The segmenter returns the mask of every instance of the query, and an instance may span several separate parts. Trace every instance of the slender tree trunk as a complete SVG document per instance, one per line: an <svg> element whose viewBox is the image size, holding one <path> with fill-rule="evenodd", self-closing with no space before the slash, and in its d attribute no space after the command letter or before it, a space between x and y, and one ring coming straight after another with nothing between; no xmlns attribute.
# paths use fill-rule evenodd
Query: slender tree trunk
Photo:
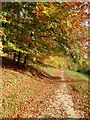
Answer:
<svg viewBox="0 0 90 120"><path fill-rule="evenodd" d="M16 62L20 63L21 52L19 51L18 57L18 61Z"/></svg>
<svg viewBox="0 0 90 120"><path fill-rule="evenodd" d="M16 52L15 52L13 57L13 61L16 61Z"/></svg>
<svg viewBox="0 0 90 120"><path fill-rule="evenodd" d="M68 69L70 70L70 65L68 65Z"/></svg>
<svg viewBox="0 0 90 120"><path fill-rule="evenodd" d="M28 55L26 55L24 59L23 66L24 68L27 64L27 61Z"/></svg>

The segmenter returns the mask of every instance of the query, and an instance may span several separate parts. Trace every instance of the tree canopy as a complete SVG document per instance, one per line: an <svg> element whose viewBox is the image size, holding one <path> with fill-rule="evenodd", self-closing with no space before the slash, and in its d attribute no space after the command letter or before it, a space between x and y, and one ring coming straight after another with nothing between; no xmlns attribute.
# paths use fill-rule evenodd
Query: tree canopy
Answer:
<svg viewBox="0 0 90 120"><path fill-rule="evenodd" d="M3 2L2 5L2 27L0 31L2 38L3 45L5 46L6 51L12 51L16 50L17 51L21 51L22 53L29 54L32 59L41 61L41 60L50 55L55 55L59 56L62 51L64 55L68 55L75 61L81 59L79 58L84 58L84 54L88 54L87 46L88 48L88 32L87 28L84 23L89 17L88 9L89 3L87 2L61 2L63 3L55 2L7 2Z"/></svg>

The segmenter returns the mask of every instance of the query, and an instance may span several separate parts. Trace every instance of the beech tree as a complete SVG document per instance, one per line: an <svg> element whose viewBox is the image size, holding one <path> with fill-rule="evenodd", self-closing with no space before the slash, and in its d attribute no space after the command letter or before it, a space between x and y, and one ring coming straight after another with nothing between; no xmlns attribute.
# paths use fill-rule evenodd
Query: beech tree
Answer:
<svg viewBox="0 0 90 120"><path fill-rule="evenodd" d="M69 55L73 60L75 62L81 58L83 58L84 54L86 54L87 49L88 45L86 44L88 36L87 33L87 27L83 24L86 19L88 19L89 15L87 11L89 4L88 2L61 2L63 3L55 2L34 2L28 3L30 2L25 3L21 2L14 2L10 3L6 2L8 3L2 3L2 23L3 29L5 36L3 35L6 42L7 49L11 49L26 54L28 54L32 60L37 61L41 61L50 55L55 55L59 56L61 51L65 54L63 55Z"/></svg>

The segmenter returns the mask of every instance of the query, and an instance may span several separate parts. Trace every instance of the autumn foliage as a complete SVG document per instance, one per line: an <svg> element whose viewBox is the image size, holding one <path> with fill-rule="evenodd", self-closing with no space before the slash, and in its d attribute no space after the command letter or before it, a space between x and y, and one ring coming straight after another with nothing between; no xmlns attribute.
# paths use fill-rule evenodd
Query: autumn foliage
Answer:
<svg viewBox="0 0 90 120"><path fill-rule="evenodd" d="M84 44L88 41L88 35L87 28L85 25L85 21L89 18L89 14L88 10L89 6L89 2L61 2L63 3L55 2L39 2L35 3L34 2L30 3L3 3L2 6L2 13L3 17L2 21L3 29L2 31L3 35L5 34L4 38L8 41L12 43L16 46L16 50L18 48L23 51L24 50L36 58L37 58L38 55L40 58L44 58L47 55L55 54L59 55L60 52L63 51L64 55L69 55L69 57L72 53L73 55L77 60L77 56L82 57L84 57L84 55L87 50L88 45ZM31 34L33 31L35 35L31 36Z"/></svg>

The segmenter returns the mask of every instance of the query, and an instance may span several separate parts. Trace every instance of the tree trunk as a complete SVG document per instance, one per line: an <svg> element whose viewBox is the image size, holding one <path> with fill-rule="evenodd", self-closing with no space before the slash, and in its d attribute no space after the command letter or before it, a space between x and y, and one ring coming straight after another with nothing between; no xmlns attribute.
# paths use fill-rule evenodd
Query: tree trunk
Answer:
<svg viewBox="0 0 90 120"><path fill-rule="evenodd" d="M28 55L26 55L24 59L23 66L24 68L27 64L27 59Z"/></svg>
<svg viewBox="0 0 90 120"><path fill-rule="evenodd" d="M14 54L13 61L17 60L16 59L16 51Z"/></svg>
<svg viewBox="0 0 90 120"><path fill-rule="evenodd" d="M18 57L18 61L16 62L20 63L21 52L19 52Z"/></svg>

